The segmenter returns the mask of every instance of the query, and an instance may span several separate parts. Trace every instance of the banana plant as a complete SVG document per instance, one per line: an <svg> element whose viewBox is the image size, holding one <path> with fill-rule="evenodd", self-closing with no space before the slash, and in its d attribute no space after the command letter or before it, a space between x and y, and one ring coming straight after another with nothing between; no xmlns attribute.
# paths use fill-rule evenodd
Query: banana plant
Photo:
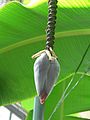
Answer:
<svg viewBox="0 0 90 120"><path fill-rule="evenodd" d="M58 57L58 61L60 61L61 67L61 73L56 84L55 84L54 88L52 92L49 96L45 103L44 120L82 120L82 118L72 117L72 114L90 110L90 85L89 87L90 81L90 21L89 23L90 17L90 2L87 0L75 0L77 1L71 0L72 1L66 0L58 0L58 8L57 17L56 32L55 37L56 35L54 50ZM33 98L37 95L34 82L34 77L33 68L34 60L31 59L31 56L35 53L43 49L45 45L45 31L47 22L48 6L46 0L39 0L35 2L32 0L30 6L24 6L17 2L11 2L6 5L0 9L0 106L4 106L18 102L21 102L22 106L27 110L28 114L27 118L28 120L32 119L33 109L33 103L34 99Z"/></svg>

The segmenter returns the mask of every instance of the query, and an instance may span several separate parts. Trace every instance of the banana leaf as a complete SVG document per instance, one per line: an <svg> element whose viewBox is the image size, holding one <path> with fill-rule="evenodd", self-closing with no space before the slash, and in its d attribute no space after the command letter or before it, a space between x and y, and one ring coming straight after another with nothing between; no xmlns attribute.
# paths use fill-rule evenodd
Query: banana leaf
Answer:
<svg viewBox="0 0 90 120"><path fill-rule="evenodd" d="M30 7L24 6L17 2L11 2L7 4L7 5L0 9L0 105L5 105L18 102L32 98L36 95L36 92L34 82L33 68L34 60L31 59L31 56L35 53L45 48L45 41L46 37L45 32L47 21L47 4L45 1L38 5ZM47 120L49 116L52 112L60 98L63 92L64 88L70 80L72 75L77 71L75 81L79 78L78 76L83 74L86 72L85 76L78 86L75 89L67 98L64 102L64 107L59 107L54 116L51 120L58 120L63 117L67 120L68 118L64 116L66 115L82 111L89 110L90 106L89 92L90 90L89 85L90 77L90 20L90 2L87 0L81 0L74 2L74 0L70 3L69 1L59 1L58 6L57 21L56 28L56 32L55 36L56 36L54 49L58 57L61 67L61 72L57 83L53 91L49 97L46 102L46 107L47 111L45 113L45 120ZM63 112L62 116L59 114ZM52 103L52 105L49 104Z"/></svg>

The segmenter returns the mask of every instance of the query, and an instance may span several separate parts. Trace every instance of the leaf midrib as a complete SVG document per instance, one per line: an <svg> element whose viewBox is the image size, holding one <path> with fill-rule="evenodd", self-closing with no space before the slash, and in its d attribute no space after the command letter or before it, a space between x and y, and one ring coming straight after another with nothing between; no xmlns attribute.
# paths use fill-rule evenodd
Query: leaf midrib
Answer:
<svg viewBox="0 0 90 120"><path fill-rule="evenodd" d="M25 46L26 45L35 43L41 41L45 40L46 35L45 34L40 36L39 36L29 39L24 40L10 45L6 47L1 48L0 50L0 54L7 52L8 52L19 47ZM74 36L86 35L90 35L90 29L76 29L78 30L73 30L61 32L56 32L56 35L55 33L56 38L60 38Z"/></svg>

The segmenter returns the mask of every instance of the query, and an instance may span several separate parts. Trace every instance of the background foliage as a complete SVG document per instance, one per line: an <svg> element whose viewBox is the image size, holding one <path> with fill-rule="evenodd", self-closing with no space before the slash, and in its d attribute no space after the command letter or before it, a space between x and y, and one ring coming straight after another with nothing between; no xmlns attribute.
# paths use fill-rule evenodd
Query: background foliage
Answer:
<svg viewBox="0 0 90 120"><path fill-rule="evenodd" d="M38 51L43 49L45 46L45 31L47 23L48 6L46 1L36 1L38 2L31 1L31 5L24 6L17 2L10 2L0 9L0 105L4 105L23 101L22 106L28 111L33 109L33 99L36 94L33 75L33 66L34 60L31 59L31 56ZM64 90L71 78L75 74L73 85L74 85L76 81L81 77L79 76L84 75L81 81L71 93L64 102L61 107L58 108L52 119L53 120L65 119L66 120L78 120L78 118L67 117L67 115L81 111L85 111L90 109L90 98L89 100L90 92L90 86L89 88L90 80L90 11L90 2L87 0L80 0L76 1L72 0L69 3L69 0L63 0L58 3L59 8L58 9L56 29L55 51L58 56L59 61L61 66L61 73L59 77L58 81L53 91L47 100L46 103L45 120L47 120L50 115L55 107L61 96Z"/></svg>

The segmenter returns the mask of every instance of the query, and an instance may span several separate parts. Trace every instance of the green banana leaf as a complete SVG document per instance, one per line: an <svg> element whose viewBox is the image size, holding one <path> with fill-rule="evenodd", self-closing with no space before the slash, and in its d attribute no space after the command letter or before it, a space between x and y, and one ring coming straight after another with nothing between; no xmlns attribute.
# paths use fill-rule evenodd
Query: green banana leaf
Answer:
<svg viewBox="0 0 90 120"><path fill-rule="evenodd" d="M34 86L33 68L34 60L31 59L31 56L35 53L45 48L45 31L47 23L47 7L48 7L46 2L42 2L42 4L29 8L23 6L19 3L15 2L12 2L0 9L0 105L4 105L22 101L28 99L32 98L36 95L35 84ZM71 3L63 1L59 2L58 6L59 6L57 15L56 34L55 46L54 49L58 57L61 67L61 73L59 77L58 81L53 91L47 100L46 103L45 120L47 120L60 98L65 86L67 85L70 80L72 75L77 71L75 79L76 80L80 78L78 77L86 72L85 76L78 86L75 89L67 98L64 102L64 106L58 108L52 120L58 120L61 118L68 120L69 118L64 116L66 115L82 111L89 110L90 106L89 92L90 90L89 86L90 76L89 78L90 72L90 17L90 2L87 0L80 0L75 3L74 0ZM25 106L26 110L28 108ZM64 113L61 115L59 114Z"/></svg>
<svg viewBox="0 0 90 120"><path fill-rule="evenodd" d="M54 114L53 115L51 120L64 120L64 116L66 116L72 113L76 113L78 112L90 110L90 98L87 96L90 96L90 91L89 93L90 87L89 88L90 81L90 77L85 75L81 80L80 82L64 101L61 106L58 106L58 108ZM68 83L68 81L70 81L72 77L69 78L56 86L55 87L55 88L52 93L49 97L47 101L46 102L46 106L45 110L46 108L45 115L45 120L47 120L50 116L52 114L53 110L56 106L61 97L62 94ZM79 79L81 75L76 75L74 79L74 81L78 80ZM71 90L71 87L70 88Z"/></svg>

